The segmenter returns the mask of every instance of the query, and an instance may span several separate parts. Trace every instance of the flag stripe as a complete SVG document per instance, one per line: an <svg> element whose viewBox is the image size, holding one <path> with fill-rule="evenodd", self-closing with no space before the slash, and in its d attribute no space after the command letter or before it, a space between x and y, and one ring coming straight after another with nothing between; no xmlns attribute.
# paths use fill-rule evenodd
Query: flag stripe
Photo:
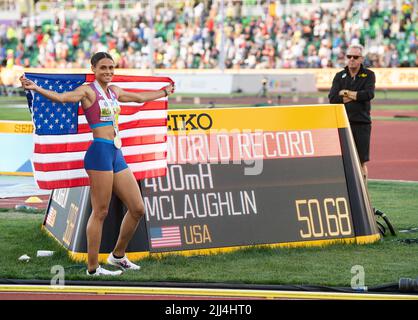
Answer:
<svg viewBox="0 0 418 320"><path fill-rule="evenodd" d="M88 177L78 178L66 179L51 181L36 180L40 189L47 189L52 190L50 189L69 188L76 187L85 186L89 185L89 180ZM156 169L139 172L132 172L137 180L140 180L148 178L152 178L166 175L167 168L162 168L160 169Z"/></svg>
<svg viewBox="0 0 418 320"><path fill-rule="evenodd" d="M181 246L181 242L177 242L179 243L167 244L168 243L158 244L152 243L152 248L170 247L176 247Z"/></svg>
<svg viewBox="0 0 418 320"><path fill-rule="evenodd" d="M35 144L35 153L53 153L72 152L76 152L83 151L87 150L90 145L93 141L86 141L82 142L78 142L62 144ZM138 136L132 137L122 138L122 142L123 146L145 145L148 144L162 143L167 141L167 135L150 135L148 136Z"/></svg>
<svg viewBox="0 0 418 320"><path fill-rule="evenodd" d="M166 126L156 126L158 127L153 127L137 128L127 129L120 132L120 136L123 138L126 138L138 136L149 136L154 134L157 135L166 135L167 130ZM62 143L62 137L58 135L41 136L34 134L34 143L57 144ZM74 135L66 135L66 143L73 143L77 142L92 141L93 137L91 132L87 133Z"/></svg>
<svg viewBox="0 0 418 320"><path fill-rule="evenodd" d="M86 141L84 142L80 142L61 144L35 144L34 148L34 152L37 153L52 153L73 152L77 152L86 150L90 145L92 141Z"/></svg>
<svg viewBox="0 0 418 320"><path fill-rule="evenodd" d="M84 168L84 161L82 160L77 160L73 161L62 162L44 163L34 163L34 169L38 171L50 171L69 170L80 169Z"/></svg>
<svg viewBox="0 0 418 320"><path fill-rule="evenodd" d="M150 228L151 240L151 248L172 247L177 247L182 245L181 238L180 230L179 226L173 226L169 227L163 226L165 227Z"/></svg>
<svg viewBox="0 0 418 320"><path fill-rule="evenodd" d="M153 153L149 153L147 154L137 155L125 156L125 159L128 164L132 163L145 161L160 160L166 159L167 155L167 153L165 152L157 152Z"/></svg>
<svg viewBox="0 0 418 320"><path fill-rule="evenodd" d="M67 170L84 169L84 160L76 160L74 161L61 162L39 163L41 162L34 163L35 170L45 172L52 171ZM126 163L129 165L131 163L150 161L159 160L165 160L167 155L166 152L161 152L157 153L151 153L139 155L125 156Z"/></svg>
<svg viewBox="0 0 418 320"><path fill-rule="evenodd" d="M33 163L50 163L60 161L73 161L81 159L85 159L84 158L86 151L82 151L78 152L73 152L53 153L49 153L45 154L35 153L33 157ZM122 151L125 157L131 155L146 154L154 152L167 152L167 143L159 143L161 144L143 145L122 147Z"/></svg>
<svg viewBox="0 0 418 320"><path fill-rule="evenodd" d="M88 177L84 178L74 178L62 180L51 181L47 181L37 180L37 183L40 189L51 189L70 188L84 186L85 186L89 185L89 181Z"/></svg>
<svg viewBox="0 0 418 320"><path fill-rule="evenodd" d="M137 120L126 123L124 123L119 126L119 130L124 130L129 129L134 127L139 128L151 127L162 126L166 126L167 124L167 118L162 118L164 119L151 119Z"/></svg>
<svg viewBox="0 0 418 320"><path fill-rule="evenodd" d="M151 76L137 76L119 75L115 75L112 80L112 83L117 82L122 82L126 83L133 82L154 83L160 82L164 85L167 85L167 82L172 83L174 82L169 78L165 77ZM88 77L86 81L90 81L88 79ZM118 85L122 87L122 86L118 84ZM140 87L143 88L143 86ZM90 75L92 74L87 74Z"/></svg>
<svg viewBox="0 0 418 320"><path fill-rule="evenodd" d="M134 128L143 128L147 127L164 126L168 123L166 118L164 119L155 119L135 120L130 122L124 123L119 125L119 130L121 131L122 130ZM80 133L84 133L91 132L91 130L88 124L80 124L79 127L79 131Z"/></svg>
<svg viewBox="0 0 418 320"><path fill-rule="evenodd" d="M158 119L162 119L167 117L167 111L165 110L153 110L139 111L134 114L121 116L120 115L118 120L119 124L127 123L136 120ZM81 118L79 115L78 120L78 124L87 124L87 121L85 117L81 116Z"/></svg>
<svg viewBox="0 0 418 320"><path fill-rule="evenodd" d="M163 237L155 238L152 239L154 243L155 242L171 242L178 241L179 237L179 233L177 231L177 235L176 233L172 235L164 235Z"/></svg>
<svg viewBox="0 0 418 320"><path fill-rule="evenodd" d="M148 136L139 136L135 137L123 138L122 139L123 146L142 145L151 144L162 143L167 141L167 136L165 135L152 135Z"/></svg>
<svg viewBox="0 0 418 320"><path fill-rule="evenodd" d="M151 242L151 246L152 248L169 247L178 247L182 244L180 240L178 240L171 242L164 241L162 242L157 242L153 240Z"/></svg>
<svg viewBox="0 0 418 320"><path fill-rule="evenodd" d="M75 178L84 178L88 177L87 172L83 169L71 169L73 170L59 171L49 171L45 172L41 171L36 171L35 176L36 180L45 181L51 181L66 180L70 177ZM149 170L157 170L166 168L166 164L165 160L154 160L156 161L151 161L139 163L133 163L128 165L132 172L139 172Z"/></svg>
<svg viewBox="0 0 418 320"><path fill-rule="evenodd" d="M144 104L136 103L121 103L121 115L130 115L135 113L139 111L156 110L166 110L167 108L167 100L164 98L160 99L162 100L158 100L142 103ZM84 115L84 111L82 107L80 106L79 105L78 111L78 115Z"/></svg>

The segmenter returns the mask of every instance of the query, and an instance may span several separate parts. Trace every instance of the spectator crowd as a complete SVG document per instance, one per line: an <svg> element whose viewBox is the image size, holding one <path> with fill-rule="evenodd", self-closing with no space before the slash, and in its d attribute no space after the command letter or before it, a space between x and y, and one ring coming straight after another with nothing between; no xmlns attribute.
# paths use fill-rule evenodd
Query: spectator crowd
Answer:
<svg viewBox="0 0 418 320"><path fill-rule="evenodd" d="M222 16L219 1L186 1L160 2L151 14L149 8L140 2L133 12L108 10L97 10L91 19L67 15L61 10L53 10L47 19L28 17L14 23L0 23L0 57L3 67L21 66L28 67L58 67L62 68L89 67L90 56L99 50L111 52L119 68L150 68L152 60L149 55L153 52L155 68L187 69L192 68L206 69L223 67L230 69L305 68L343 67L345 63L345 50L351 44L363 44L367 53L365 64L372 67L414 67L418 66L417 49L418 24L412 1L343 1L343 5L334 10L322 8L318 5L311 5L301 12L288 7L280 1L225 0L224 11ZM251 5L254 10L247 10Z"/></svg>

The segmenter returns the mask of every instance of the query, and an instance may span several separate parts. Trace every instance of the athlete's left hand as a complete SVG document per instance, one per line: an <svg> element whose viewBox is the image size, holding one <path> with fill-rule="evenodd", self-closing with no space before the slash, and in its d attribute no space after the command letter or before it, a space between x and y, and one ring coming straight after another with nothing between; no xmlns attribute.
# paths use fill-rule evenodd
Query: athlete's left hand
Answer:
<svg viewBox="0 0 418 320"><path fill-rule="evenodd" d="M167 90L168 95L173 94L175 90L175 85L173 84L175 83L171 84L165 87L164 89Z"/></svg>

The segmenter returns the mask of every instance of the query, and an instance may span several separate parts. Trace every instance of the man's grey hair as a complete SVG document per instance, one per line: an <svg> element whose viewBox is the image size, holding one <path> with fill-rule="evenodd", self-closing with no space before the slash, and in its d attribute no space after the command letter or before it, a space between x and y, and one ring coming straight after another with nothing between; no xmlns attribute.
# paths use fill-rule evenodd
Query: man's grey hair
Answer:
<svg viewBox="0 0 418 320"><path fill-rule="evenodd" d="M347 50L348 52L351 49L359 49L360 51L361 56L363 56L364 51L364 47L362 45L358 44L353 44L349 46Z"/></svg>

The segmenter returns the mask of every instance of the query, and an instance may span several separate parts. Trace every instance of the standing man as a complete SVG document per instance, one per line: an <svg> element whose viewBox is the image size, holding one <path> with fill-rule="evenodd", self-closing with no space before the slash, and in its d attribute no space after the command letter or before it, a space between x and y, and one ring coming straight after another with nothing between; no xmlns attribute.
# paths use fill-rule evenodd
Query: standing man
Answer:
<svg viewBox="0 0 418 320"><path fill-rule="evenodd" d="M328 97L331 104L338 104L343 103L345 107L361 164L362 172L365 180L367 183L367 171L366 162L369 161L369 156L371 129L371 118L370 113L371 109L371 105L370 101L374 98L375 82L375 74L370 70L365 68L362 63L364 59L363 54L363 47L360 45L351 45L348 49L346 54L347 62L347 66L335 75Z"/></svg>

